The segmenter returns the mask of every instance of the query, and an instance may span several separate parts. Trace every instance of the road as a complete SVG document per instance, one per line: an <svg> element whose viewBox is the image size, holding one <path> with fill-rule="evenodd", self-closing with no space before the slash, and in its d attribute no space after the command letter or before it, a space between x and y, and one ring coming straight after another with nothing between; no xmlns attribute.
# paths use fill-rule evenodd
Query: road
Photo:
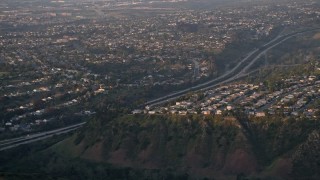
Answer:
<svg viewBox="0 0 320 180"><path fill-rule="evenodd" d="M0 141L0 151L2 151L16 147L23 144L27 144L45 139L49 138L55 135L58 135L67 133L75 130L79 128L87 122L83 122L77 124L62 128L61 128L54 130L43 132L29 135L16 138L9 139Z"/></svg>
<svg viewBox="0 0 320 180"><path fill-rule="evenodd" d="M199 76L200 68L199 62L195 60L192 60L192 61L194 64L194 77L195 81Z"/></svg>
<svg viewBox="0 0 320 180"><path fill-rule="evenodd" d="M178 98L185 95L186 94L191 91L197 91L206 90L220 85L226 83L233 81L239 78L241 78L247 75L247 72L254 63L263 55L269 50L274 48L285 41L294 36L304 33L312 31L319 30L320 28L313 28L315 29L310 29L298 32L288 34L280 36L280 35L270 41L259 48L257 48L248 53L247 56L242 59L233 69L214 79L183 90L178 91L174 93L146 102L144 105L150 107L162 104L167 102Z"/></svg>

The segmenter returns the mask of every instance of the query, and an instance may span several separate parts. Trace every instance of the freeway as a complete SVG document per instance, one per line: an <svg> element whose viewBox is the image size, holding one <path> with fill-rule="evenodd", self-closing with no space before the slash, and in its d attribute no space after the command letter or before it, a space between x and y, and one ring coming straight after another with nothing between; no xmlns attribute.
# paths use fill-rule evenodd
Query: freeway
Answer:
<svg viewBox="0 0 320 180"><path fill-rule="evenodd" d="M194 86L187 89L181 90L159 98L147 102L143 105L151 107L162 104L167 102L178 98L192 91L197 91L206 90L220 85L226 83L233 81L239 78L244 77L251 66L264 54L271 49L272 49L294 36L304 33L320 29L320 28L315 28L283 35L280 35L270 41L259 48L253 50L249 53L231 70L216 78L206 82Z"/></svg>
<svg viewBox="0 0 320 180"><path fill-rule="evenodd" d="M54 130L43 132L29 135L16 138L9 139L0 141L0 151L1 151L13 148L23 144L27 144L45 139L49 138L55 135L58 135L67 133L75 130L79 128L87 122L83 122L77 124L62 128L61 128Z"/></svg>

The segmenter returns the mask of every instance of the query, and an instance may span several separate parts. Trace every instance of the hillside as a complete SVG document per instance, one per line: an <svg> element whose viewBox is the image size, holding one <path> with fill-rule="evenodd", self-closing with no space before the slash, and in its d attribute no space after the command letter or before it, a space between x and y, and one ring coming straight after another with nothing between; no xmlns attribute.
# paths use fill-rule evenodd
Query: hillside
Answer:
<svg viewBox="0 0 320 180"><path fill-rule="evenodd" d="M298 121L290 119L272 117L251 119L215 116L137 116L127 115L104 123L107 118L98 120L93 120L82 130L58 143L54 143L35 150L29 147L22 147L24 156L21 155L21 149L13 152L7 152L9 157L17 157L9 159L1 158L5 165L0 168L1 172L14 172L16 178L35 177L42 176L55 178L78 179L91 179L95 177L118 179L134 179L138 178L155 179L196 179L201 178L230 179L242 178L281 179L298 179L305 178L318 179L320 170L319 141L320 130L318 121L303 120ZM33 163L31 176L30 173L29 163ZM10 177L5 173L0 175Z"/></svg>

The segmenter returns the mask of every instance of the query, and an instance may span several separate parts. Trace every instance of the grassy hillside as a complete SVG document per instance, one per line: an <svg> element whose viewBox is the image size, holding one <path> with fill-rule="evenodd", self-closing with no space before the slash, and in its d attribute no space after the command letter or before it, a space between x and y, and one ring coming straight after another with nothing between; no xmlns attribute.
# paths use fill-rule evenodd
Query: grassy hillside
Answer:
<svg viewBox="0 0 320 180"><path fill-rule="evenodd" d="M235 179L253 178L270 179L319 178L320 166L319 151L320 147L319 138L319 121L284 119L273 117L254 119L214 116L203 116L199 115L185 116L163 116L128 115L107 121L107 117L92 120L85 128L73 135L57 143L53 142L37 150L29 151L29 156L21 158L2 159L5 165L0 168L3 177L11 177L9 172L23 176L28 175L32 177L43 176L51 178L82 179L102 178L117 179L193 179L198 178ZM13 156L18 150L14 152L6 152ZM20 176L12 176L16 178L20 179ZM33 163L32 167L27 165Z"/></svg>

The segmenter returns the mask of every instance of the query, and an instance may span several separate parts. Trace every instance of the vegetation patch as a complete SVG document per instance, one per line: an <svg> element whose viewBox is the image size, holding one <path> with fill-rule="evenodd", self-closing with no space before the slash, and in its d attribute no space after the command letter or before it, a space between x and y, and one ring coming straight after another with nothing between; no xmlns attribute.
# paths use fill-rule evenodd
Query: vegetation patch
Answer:
<svg viewBox="0 0 320 180"><path fill-rule="evenodd" d="M318 40L320 40L320 33L316 33L313 37L313 39Z"/></svg>
<svg viewBox="0 0 320 180"><path fill-rule="evenodd" d="M8 72L0 72L0 78L5 77L5 76L11 74Z"/></svg>

